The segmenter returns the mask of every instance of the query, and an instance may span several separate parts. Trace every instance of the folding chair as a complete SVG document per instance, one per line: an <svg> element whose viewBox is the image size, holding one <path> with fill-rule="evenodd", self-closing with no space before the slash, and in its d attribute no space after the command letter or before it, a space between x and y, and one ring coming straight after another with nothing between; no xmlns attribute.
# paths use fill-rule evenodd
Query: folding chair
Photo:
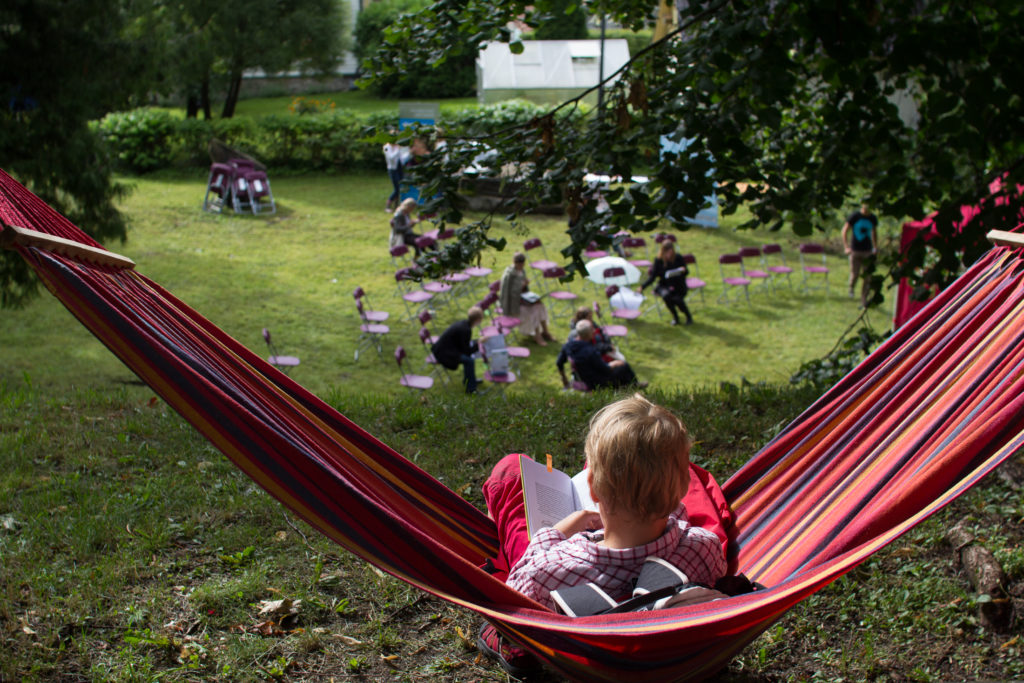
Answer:
<svg viewBox="0 0 1024 683"><path fill-rule="evenodd" d="M391 256L392 264L398 267L408 266L411 262L412 258L408 245L400 244L393 247L391 247L389 251Z"/></svg>
<svg viewBox="0 0 1024 683"><path fill-rule="evenodd" d="M395 357L400 373L400 384L408 388L416 390L426 390L433 386L434 380L431 376L405 373L402 364L406 357L405 348L400 345L395 350Z"/></svg>
<svg viewBox="0 0 1024 683"><path fill-rule="evenodd" d="M530 357L531 353L528 347L511 345L506 344L505 349L508 354L510 362L510 369L516 370L518 375L523 375L519 366L519 361L524 360ZM505 331L500 324L496 326L497 332L504 337Z"/></svg>
<svg viewBox="0 0 1024 683"><path fill-rule="evenodd" d="M605 336L610 339L615 338L625 341L628 335L628 328L624 325L616 323L604 324L598 302L594 301L592 305L594 313L595 320L600 327Z"/></svg>
<svg viewBox="0 0 1024 683"><path fill-rule="evenodd" d="M378 355L382 356L383 339L390 331L389 326L381 323L371 322L366 321L363 303L360 299L356 299L357 310L359 311L361 323L360 326L360 335L358 339L358 345L354 353L354 360L358 360L361 351L373 347L377 349Z"/></svg>
<svg viewBox="0 0 1024 683"><path fill-rule="evenodd" d="M525 241L523 245L523 250L529 260L530 256L529 252L535 249L540 249L543 258L529 262L532 268L543 271L549 268L559 265L548 258L545 250L540 239L535 237Z"/></svg>
<svg viewBox="0 0 1024 683"><path fill-rule="evenodd" d="M687 285L689 291L698 291L701 297L703 303L705 302L704 293L707 283L698 276L696 257L692 254L683 254L682 257L687 266L689 273L686 279Z"/></svg>
<svg viewBox="0 0 1024 683"><path fill-rule="evenodd" d="M757 247L741 247L738 252L742 275L751 281L751 284L759 283L762 289L767 288L771 283L771 274L766 268L762 254L761 249ZM754 265L747 265L751 263L752 261Z"/></svg>
<svg viewBox="0 0 1024 683"><path fill-rule="evenodd" d="M611 300L613 296L619 293L620 289L619 285L610 285L605 289L605 294L609 301L609 306L611 309L611 314L613 318L625 320L636 320L642 313L640 309L621 308L615 307Z"/></svg>
<svg viewBox="0 0 1024 683"><path fill-rule="evenodd" d="M421 327L418 334L425 351L425 363L429 369L431 377L438 378L446 385L450 384L449 370L437 361L432 351L432 346L436 341L437 337L430 334L429 330L425 327Z"/></svg>
<svg viewBox="0 0 1024 683"><path fill-rule="evenodd" d="M396 286L399 294L403 301L406 309L407 315L406 319L410 321L416 319L417 314L426 307L426 303L433 299L434 295L420 288L413 288L409 283L415 281L411 274L411 268L400 268L395 273Z"/></svg>
<svg viewBox="0 0 1024 683"><path fill-rule="evenodd" d="M593 259L602 258L608 255L607 251L600 248L598 244L592 240L584 251L584 256L588 259L592 260Z"/></svg>
<svg viewBox="0 0 1024 683"><path fill-rule="evenodd" d="M480 344L480 349L482 358L485 364L486 369L483 375L483 380L492 383L498 388L503 398L508 398L505 394L505 388L517 380L517 376L511 369L507 369L507 361L504 368L497 367L492 370L492 362L498 367L501 363L500 358L503 356L508 359L507 349L496 349L489 352L486 344Z"/></svg>
<svg viewBox="0 0 1024 683"><path fill-rule="evenodd" d="M429 310L424 310L419 313L417 317L421 325L421 329L425 329L428 322L434 318ZM439 336L439 335L429 335L429 344L435 344Z"/></svg>
<svg viewBox="0 0 1024 683"><path fill-rule="evenodd" d="M742 258L739 254L724 254L719 257L720 272L723 284L723 291L718 300L719 302L732 303L729 294L730 290L736 288L742 288L746 297L748 304L750 303L748 288L752 281L743 275Z"/></svg>
<svg viewBox="0 0 1024 683"><path fill-rule="evenodd" d="M389 312L380 310L373 310L369 308L369 301L367 296L362 287L357 286L353 292L353 296L356 301L363 301L364 307L360 312L361 316L365 322L382 323L386 321L389 317Z"/></svg>
<svg viewBox="0 0 1024 683"><path fill-rule="evenodd" d="M775 281L777 277L785 276L788 286L792 291L793 287L791 280L792 268L788 266L780 244L765 244L762 250L768 270L773 276L772 281L773 291L775 288Z"/></svg>
<svg viewBox="0 0 1024 683"><path fill-rule="evenodd" d="M803 243L799 248L801 267L803 275L803 291L808 292L814 289L824 288L827 295L829 286L828 279L829 270L826 259L825 251L823 245L812 243ZM812 280L820 280L819 284L811 284Z"/></svg>
<svg viewBox="0 0 1024 683"><path fill-rule="evenodd" d="M288 356L279 354L271 339L271 334L267 328L262 328L262 335L266 343L271 355L267 359L269 363L277 368L287 375L290 369L300 364L300 358L293 356Z"/></svg>
<svg viewBox="0 0 1024 683"><path fill-rule="evenodd" d="M226 202L230 202L234 169L228 164L214 162L210 167L206 192L203 203L203 210L211 212L222 212Z"/></svg>
<svg viewBox="0 0 1024 683"><path fill-rule="evenodd" d="M565 315L571 316L574 310L575 303L578 299L578 295L568 290L562 290L554 289L554 284L567 274L565 269L561 267L556 266L544 270L543 275L544 282L552 282L552 288L548 290L548 296L560 305L553 306L551 312L553 316L557 316L560 309L566 309Z"/></svg>
<svg viewBox="0 0 1024 683"><path fill-rule="evenodd" d="M631 236L623 238L621 244L624 250L634 250L643 248L645 253L645 258L639 258L635 259L627 257L630 263L637 267L642 269L649 268L652 264L650 257L650 253L645 240L640 237Z"/></svg>
<svg viewBox="0 0 1024 683"><path fill-rule="evenodd" d="M270 214L276 213L276 205L270 187L270 183L265 171L250 168L237 162L232 162L236 167L232 185L232 192L233 206L236 213L243 213L246 209L254 215L259 215L267 206ZM267 200L266 205L262 200Z"/></svg>

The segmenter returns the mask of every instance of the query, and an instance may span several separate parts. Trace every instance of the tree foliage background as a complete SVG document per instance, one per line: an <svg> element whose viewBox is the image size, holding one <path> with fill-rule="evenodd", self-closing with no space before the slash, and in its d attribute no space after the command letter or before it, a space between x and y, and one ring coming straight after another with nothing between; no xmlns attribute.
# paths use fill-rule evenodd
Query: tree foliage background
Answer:
<svg viewBox="0 0 1024 683"><path fill-rule="evenodd" d="M88 123L110 112L145 102L153 93L209 95L211 83L226 85L225 116L232 115L243 70L260 66L271 73L294 67L319 74L334 67L345 45L346 0L300 0L284 3L273 0L250 0L244 7L192 0L5 0L0 10L0 166L101 243L125 238L127 225L113 203L126 189L112 181L113 169L98 136ZM6 251L0 253L0 307L21 305L36 291L37 282L21 259Z"/></svg>
<svg viewBox="0 0 1024 683"><path fill-rule="evenodd" d="M679 29L641 53L605 89L605 106L576 126L556 125L556 111L504 132L476 139L498 150L492 168L519 162L519 197L502 208L514 218L533 204L563 198L576 222L566 255L576 257L591 240L608 243L599 226L610 221L615 228L639 233L657 229L666 219L683 230L714 188L725 215L745 205L753 215L744 227L788 228L803 236L842 223L842 216L864 196L885 216L920 218L934 211L941 235L928 259L922 243L889 263L895 274L910 272L922 283L944 283L987 248L980 225L1003 228L1017 223L1017 203L984 202L982 215L963 231L955 228L960 206L987 196L991 180L1003 176L1008 197L1022 180L1024 105L1018 85L1024 81L1024 7L1015 0L891 3L874 0L717 0L686 2L678 2ZM412 18L403 18L390 27L372 64L373 79L434 62L441 53L451 60L473 53L488 40L512 41L512 20L538 26L563 4L557 0L515 1L497 4L475 0L438 0ZM432 206L445 222L461 219L457 171L476 150L469 145L449 144L446 154L417 168ZM655 2L570 0L634 29L651 26L657 7ZM598 216L583 175L589 171L627 178L644 173L651 182L623 186L607 193L612 216ZM450 266L493 243L486 237L492 216L465 226L464 244L452 246L441 266ZM663 141L689 143L684 153L663 153ZM579 107L575 99L558 110ZM458 132L446 131L450 143Z"/></svg>

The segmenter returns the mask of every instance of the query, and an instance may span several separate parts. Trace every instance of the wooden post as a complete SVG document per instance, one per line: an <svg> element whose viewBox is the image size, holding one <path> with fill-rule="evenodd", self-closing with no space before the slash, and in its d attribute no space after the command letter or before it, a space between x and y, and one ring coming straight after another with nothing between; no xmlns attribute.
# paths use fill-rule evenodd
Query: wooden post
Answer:
<svg viewBox="0 0 1024 683"><path fill-rule="evenodd" d="M1012 232L996 230L990 230L986 236L991 242L997 246L1005 246L1015 248L1024 247L1024 234Z"/></svg>
<svg viewBox="0 0 1024 683"><path fill-rule="evenodd" d="M134 268L135 264L131 259L107 250L95 247L45 233L13 225L3 224L3 230L0 234L0 246L11 248L15 245L34 247L47 250L82 261L121 268Z"/></svg>

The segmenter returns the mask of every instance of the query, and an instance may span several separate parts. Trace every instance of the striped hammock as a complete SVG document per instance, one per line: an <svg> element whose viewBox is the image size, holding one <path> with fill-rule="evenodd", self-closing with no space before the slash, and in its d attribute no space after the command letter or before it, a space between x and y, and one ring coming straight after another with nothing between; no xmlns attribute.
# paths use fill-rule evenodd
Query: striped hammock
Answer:
<svg viewBox="0 0 1024 683"><path fill-rule="evenodd" d="M751 459L722 487L735 512L737 533L730 550L730 568L766 586L767 590L719 601L659 611L571 619L545 610L478 567L497 551L496 527L484 514L429 475L308 392L131 267L131 262L112 255L0 170L0 239L23 256L49 289L103 343L242 470L302 519L357 556L424 591L476 612L569 678L583 680L678 680L710 676L794 605L846 572L966 491L1018 449L1024 436L1024 264L1011 248L995 248ZM40 241L32 230L59 238Z"/></svg>

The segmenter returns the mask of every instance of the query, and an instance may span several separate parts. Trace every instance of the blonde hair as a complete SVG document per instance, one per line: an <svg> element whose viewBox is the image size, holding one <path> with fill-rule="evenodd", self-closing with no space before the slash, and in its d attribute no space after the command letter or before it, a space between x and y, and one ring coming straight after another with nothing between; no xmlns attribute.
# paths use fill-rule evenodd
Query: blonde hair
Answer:
<svg viewBox="0 0 1024 683"><path fill-rule="evenodd" d="M473 305L469 308L467 314L468 319L471 324L474 324L481 321L485 315L481 307Z"/></svg>
<svg viewBox="0 0 1024 683"><path fill-rule="evenodd" d="M692 442L689 433L681 420L668 410L651 402L638 393L631 397L609 404L596 413L591 420L585 446L593 493L605 510L628 515L642 521L664 517L676 509L689 484L689 455Z"/></svg>
<svg viewBox="0 0 1024 683"><path fill-rule="evenodd" d="M403 200L399 206L400 209L404 209L417 206L416 200L410 197Z"/></svg>

